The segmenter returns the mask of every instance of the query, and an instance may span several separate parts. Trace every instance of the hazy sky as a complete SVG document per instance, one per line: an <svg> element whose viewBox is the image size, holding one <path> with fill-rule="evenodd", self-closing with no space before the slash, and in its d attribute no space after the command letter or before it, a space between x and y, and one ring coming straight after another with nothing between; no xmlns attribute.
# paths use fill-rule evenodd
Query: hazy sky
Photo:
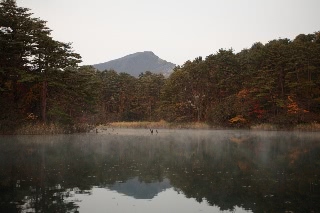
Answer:
<svg viewBox="0 0 320 213"><path fill-rule="evenodd" d="M47 22L48 27L53 30L52 35L57 41L72 42L74 50L82 56L83 64L92 64L109 61L138 51L152 51L162 59L181 65L188 60L192 60L196 57L200 56L204 57L215 53L221 48L227 49L232 48L237 52L250 47L255 41L265 43L273 39L282 38L294 39L295 36L302 33L306 34L320 31L320 0L196 0L87 0L17 0L18 6L30 8L35 17L39 17Z"/></svg>

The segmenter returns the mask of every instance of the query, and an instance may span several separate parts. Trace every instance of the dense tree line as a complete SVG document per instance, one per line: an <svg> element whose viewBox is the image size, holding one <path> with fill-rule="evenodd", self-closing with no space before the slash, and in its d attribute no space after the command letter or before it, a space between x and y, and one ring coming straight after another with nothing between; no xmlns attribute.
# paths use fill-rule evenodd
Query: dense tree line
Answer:
<svg viewBox="0 0 320 213"><path fill-rule="evenodd" d="M276 39L265 44L256 43L250 48L237 53L232 50L221 49L216 53L208 56L204 59L200 57L176 67L171 75L167 79L163 75L143 71L138 78L111 70L99 71L90 66L78 67L82 57L73 51L70 43L65 43L54 40L50 34L51 30L46 26L46 22L38 18L34 18L27 8L18 7L14 0L1 0L0 8L0 129L28 122L38 122L71 125L82 123L94 124L115 121L138 121L147 120L154 121L162 119L171 122L186 122L197 121L206 122L216 125L248 125L258 123L273 123L285 126L320 121L320 32L306 35L301 33L294 39Z"/></svg>
<svg viewBox="0 0 320 213"><path fill-rule="evenodd" d="M320 31L309 35L300 34L294 40L284 39L273 40L264 45L260 43L254 43L250 49L245 49L236 54L232 50L225 50L221 49L215 54L207 56L205 60L200 57L192 61L188 61L181 67L177 67L173 73L167 80L163 90L162 106L167 118L174 119L183 118L187 121L194 120L211 122L215 124L246 123L252 123L267 122L286 125L308 122L319 121L320 101Z"/></svg>

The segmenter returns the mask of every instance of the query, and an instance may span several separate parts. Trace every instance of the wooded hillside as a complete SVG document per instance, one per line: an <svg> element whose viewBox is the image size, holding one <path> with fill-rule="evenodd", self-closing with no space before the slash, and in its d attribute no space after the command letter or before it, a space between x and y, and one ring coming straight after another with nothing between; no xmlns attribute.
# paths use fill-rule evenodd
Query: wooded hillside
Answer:
<svg viewBox="0 0 320 213"><path fill-rule="evenodd" d="M70 43L63 43L53 39L45 21L33 17L28 8L18 7L14 0L2 0L0 5L0 129L4 132L28 123L53 123L59 125L73 126L79 124L94 124L115 121L154 121L162 119L171 122L184 122L199 121L221 126L243 126L260 123L271 123L286 126L320 121L320 32L298 35L292 40L286 38L273 40L265 44L256 43L236 54L233 50L222 49L204 59L200 57L176 67L171 75L167 78L160 74L145 72L136 77L110 70L100 72L90 66L77 66L81 61L81 56L73 51Z"/></svg>

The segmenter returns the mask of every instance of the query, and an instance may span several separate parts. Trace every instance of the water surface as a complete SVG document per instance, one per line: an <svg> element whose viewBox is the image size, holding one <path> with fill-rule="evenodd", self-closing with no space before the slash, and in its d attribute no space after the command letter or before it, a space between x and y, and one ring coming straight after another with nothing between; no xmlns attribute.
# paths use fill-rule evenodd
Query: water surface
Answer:
<svg viewBox="0 0 320 213"><path fill-rule="evenodd" d="M36 136L0 136L0 212L147 212L291 212L316 212L320 207L320 133L242 131L220 130L159 130L152 134L146 129L105 129L96 134Z"/></svg>

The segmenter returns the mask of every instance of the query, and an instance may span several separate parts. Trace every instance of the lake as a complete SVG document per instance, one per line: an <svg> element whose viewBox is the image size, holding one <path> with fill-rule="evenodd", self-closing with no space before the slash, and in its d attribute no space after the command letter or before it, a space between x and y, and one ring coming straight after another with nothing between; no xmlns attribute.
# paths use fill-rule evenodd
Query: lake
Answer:
<svg viewBox="0 0 320 213"><path fill-rule="evenodd" d="M159 129L152 134L148 129L105 129L95 133L66 135L26 136L0 136L0 212L137 212L141 213L154 212L202 212L319 212L320 206L320 133L300 132L226 130L169 130Z"/></svg>

